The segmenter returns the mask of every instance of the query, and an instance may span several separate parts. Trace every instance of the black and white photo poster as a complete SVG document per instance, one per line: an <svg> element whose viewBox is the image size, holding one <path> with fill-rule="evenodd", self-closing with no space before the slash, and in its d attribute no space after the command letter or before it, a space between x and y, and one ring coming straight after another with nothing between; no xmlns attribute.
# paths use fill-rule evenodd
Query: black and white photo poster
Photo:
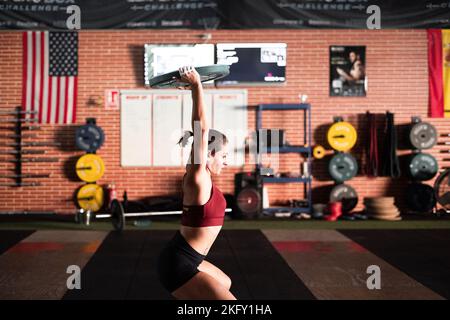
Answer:
<svg viewBox="0 0 450 320"><path fill-rule="evenodd" d="M365 69L365 46L330 46L330 96L366 96L367 79Z"/></svg>

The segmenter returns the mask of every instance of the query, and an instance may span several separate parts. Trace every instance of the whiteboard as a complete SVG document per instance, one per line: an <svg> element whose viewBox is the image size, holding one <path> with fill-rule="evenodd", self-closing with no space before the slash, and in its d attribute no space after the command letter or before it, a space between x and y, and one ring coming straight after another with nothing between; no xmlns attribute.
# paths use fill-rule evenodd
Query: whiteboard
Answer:
<svg viewBox="0 0 450 320"><path fill-rule="evenodd" d="M182 135L182 105L183 97L178 93L159 93L153 95L153 166L182 166L182 151L180 147L177 143Z"/></svg>
<svg viewBox="0 0 450 320"><path fill-rule="evenodd" d="M245 163L245 140L248 134L247 105L247 96L246 91L240 90L232 91L229 90L225 91L213 91L213 128L220 131L226 135L229 141L227 162L229 166L243 166Z"/></svg>
<svg viewBox="0 0 450 320"><path fill-rule="evenodd" d="M152 165L151 158L152 153L151 130L151 109L152 103L150 95L141 93L131 93L121 92L120 134L121 148L121 166L128 167L134 166L139 167Z"/></svg>
<svg viewBox="0 0 450 320"><path fill-rule="evenodd" d="M184 130L191 130L192 100L190 90L175 90L121 90L121 166L153 166L178 167L186 164L189 156L190 146L182 149L177 143L183 134ZM204 90L204 97L206 114L213 128L226 134L230 142L228 162L228 166L241 166L245 164L245 140L248 134L247 109L247 90Z"/></svg>

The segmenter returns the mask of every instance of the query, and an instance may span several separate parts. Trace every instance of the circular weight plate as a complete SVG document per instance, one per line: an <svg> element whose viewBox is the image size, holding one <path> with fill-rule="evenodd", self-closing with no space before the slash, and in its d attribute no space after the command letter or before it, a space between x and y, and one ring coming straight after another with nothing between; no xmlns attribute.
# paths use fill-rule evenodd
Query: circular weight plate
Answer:
<svg viewBox="0 0 450 320"><path fill-rule="evenodd" d="M98 212L103 205L104 201L104 195L103 188L96 184L86 184L80 188L77 194L77 200L78 204L81 208L85 210L89 210L93 212Z"/></svg>
<svg viewBox="0 0 450 320"><path fill-rule="evenodd" d="M93 154L86 154L79 158L76 164L76 171L77 175L82 181L89 182L95 182L99 180L103 176L105 168L104 163L100 156Z"/></svg>
<svg viewBox="0 0 450 320"><path fill-rule="evenodd" d="M332 157L329 163L328 169L332 179L339 183L347 180L351 179L356 176L358 170L358 166L356 161L354 157L347 153L338 153Z"/></svg>
<svg viewBox="0 0 450 320"><path fill-rule="evenodd" d="M450 169L447 169L439 175L434 184L435 196L440 205L442 205L444 208L449 209L450 207Z"/></svg>
<svg viewBox="0 0 450 320"><path fill-rule="evenodd" d="M189 85L188 83L180 81L180 75L179 70L157 76L150 79L150 86L153 88L172 88L185 87ZM228 75L229 73L229 65L211 65L209 66L197 67L195 68L199 74L202 82L220 79Z"/></svg>
<svg viewBox="0 0 450 320"><path fill-rule="evenodd" d="M316 159L320 159L324 158L325 154L325 148L319 145L313 148L313 157Z"/></svg>
<svg viewBox="0 0 450 320"><path fill-rule="evenodd" d="M406 194L405 192L407 207L416 212L426 213L432 211L436 204L436 199L435 195L434 190L431 186L425 184L417 183L413 183L408 185L406 189Z"/></svg>
<svg viewBox="0 0 450 320"><path fill-rule="evenodd" d="M342 122L337 122L332 125L329 129L327 133L327 140L330 146L335 150L344 152L349 150L356 144L357 138L357 134L355 128L351 124L347 122L341 121Z"/></svg>
<svg viewBox="0 0 450 320"><path fill-rule="evenodd" d="M245 216L252 217L255 215L258 215L261 209L261 196L257 189L249 187L241 190L236 198L237 202L237 207Z"/></svg>
<svg viewBox="0 0 450 320"><path fill-rule="evenodd" d="M358 202L358 196L354 188L349 185L343 184L339 184L334 187L331 191L330 196L330 202L342 202L342 210L345 214L349 212L355 208Z"/></svg>
<svg viewBox="0 0 450 320"><path fill-rule="evenodd" d="M438 164L436 160L432 155L424 153L418 153L410 158L409 168L409 173L411 177L415 180L422 181L430 180L437 174L438 170Z"/></svg>
<svg viewBox="0 0 450 320"><path fill-rule="evenodd" d="M80 127L76 129L76 144L78 148L84 151L89 152L94 152L101 147L104 142L105 138L104 133L102 129L96 125L92 124L87 124Z"/></svg>
<svg viewBox="0 0 450 320"><path fill-rule="evenodd" d="M433 147L437 142L437 131L435 127L431 124L426 122L419 122L419 123L412 125L409 135L409 139L412 146L417 149L429 149Z"/></svg>
<svg viewBox="0 0 450 320"><path fill-rule="evenodd" d="M125 225L125 221L126 221L124 209L120 201L116 199L114 199L111 203L110 207L111 213L111 218L113 226L116 231L121 231L124 229Z"/></svg>

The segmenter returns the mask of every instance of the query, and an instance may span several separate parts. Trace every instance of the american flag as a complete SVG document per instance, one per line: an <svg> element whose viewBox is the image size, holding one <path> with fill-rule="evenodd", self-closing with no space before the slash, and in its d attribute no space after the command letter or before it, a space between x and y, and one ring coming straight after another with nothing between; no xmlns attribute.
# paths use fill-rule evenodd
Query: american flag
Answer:
<svg viewBox="0 0 450 320"><path fill-rule="evenodd" d="M75 32L56 32L40 31L32 32L23 32L23 83L22 106L25 111L38 111L37 115L39 123L66 124L74 123L76 119L77 80L78 70L78 34Z"/></svg>

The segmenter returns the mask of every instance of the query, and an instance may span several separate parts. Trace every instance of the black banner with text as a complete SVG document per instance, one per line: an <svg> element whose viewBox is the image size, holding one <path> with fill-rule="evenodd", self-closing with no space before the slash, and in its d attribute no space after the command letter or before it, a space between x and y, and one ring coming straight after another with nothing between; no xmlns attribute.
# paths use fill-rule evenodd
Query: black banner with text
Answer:
<svg viewBox="0 0 450 320"><path fill-rule="evenodd" d="M233 29L266 28L274 29L329 28L381 29L390 28L450 28L450 0L378 0L374 1L364 0L0 0L0 29L39 29L43 30L86 29Z"/></svg>

